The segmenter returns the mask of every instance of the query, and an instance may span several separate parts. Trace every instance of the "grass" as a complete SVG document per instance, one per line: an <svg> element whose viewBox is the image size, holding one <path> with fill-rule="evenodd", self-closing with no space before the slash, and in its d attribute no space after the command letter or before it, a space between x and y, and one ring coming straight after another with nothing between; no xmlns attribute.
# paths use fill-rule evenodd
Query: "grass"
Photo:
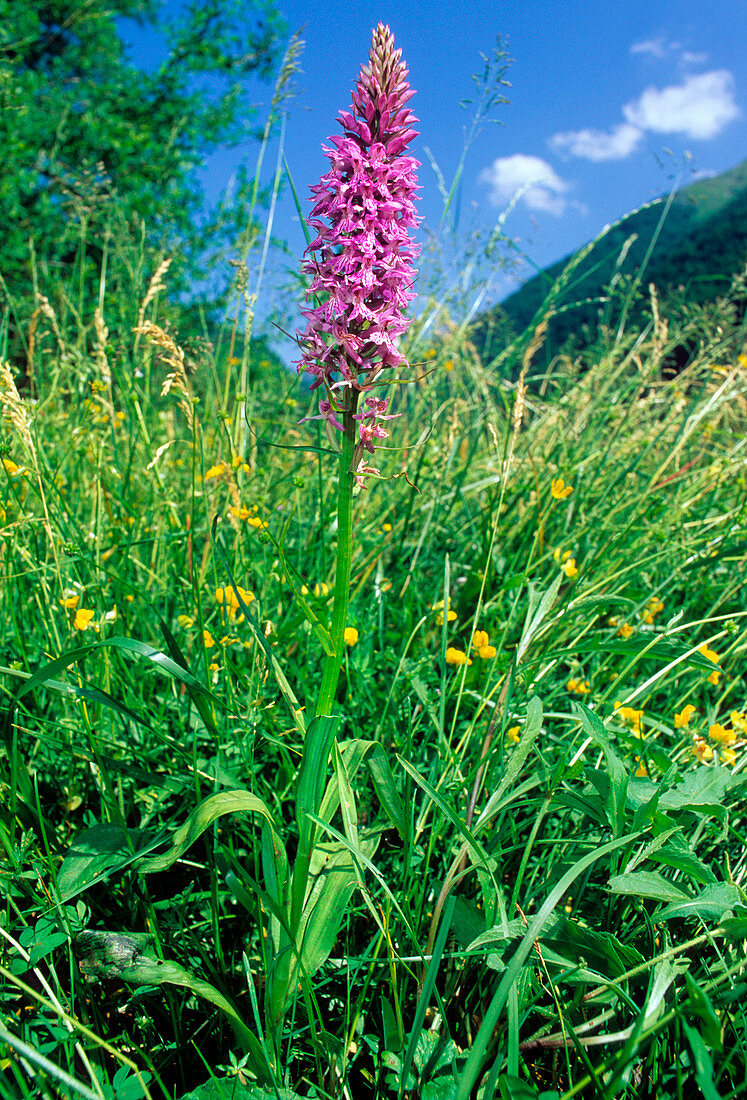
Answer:
<svg viewBox="0 0 747 1100"><path fill-rule="evenodd" d="M22 394L9 367L2 384L2 678L5 750L1 762L2 1095L116 1097L509 1097L738 1097L747 1086L745 831L745 426L747 403L742 284L711 306L670 308L651 290L644 322L627 325L629 299L610 300L597 340L579 352L549 356L541 315L494 363L483 364L458 316L446 318L436 296L410 335L411 382L391 387L400 417L381 456L385 477L356 498L349 625L359 633L345 651L334 716L312 721L335 577L337 467L331 445L316 425L298 424L312 400L277 364L231 334L184 349L165 315L168 273L162 268L125 300L103 280L96 324L88 330L48 302L41 313ZM683 343L695 350L684 371L670 366Z"/></svg>

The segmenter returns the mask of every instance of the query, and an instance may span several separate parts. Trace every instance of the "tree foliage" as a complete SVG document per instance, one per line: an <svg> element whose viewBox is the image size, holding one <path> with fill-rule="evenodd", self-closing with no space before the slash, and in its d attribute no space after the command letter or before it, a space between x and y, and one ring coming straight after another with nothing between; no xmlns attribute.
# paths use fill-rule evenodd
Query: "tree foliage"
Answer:
<svg viewBox="0 0 747 1100"><path fill-rule="evenodd" d="M96 296L79 292L84 286L90 291L111 251L134 246L123 266L131 271L145 256L177 255L171 274L192 275L205 238L195 228L203 200L195 170L219 144L236 143L252 135L251 114L246 95L246 77L272 74L281 26L270 0L200 0L186 6L177 20L162 20L155 0L0 0L0 214L5 233L0 271L8 331L14 344L23 344L23 326L39 290L49 297L95 305ZM128 19L164 38L163 59L148 73L129 60L123 39ZM232 229L222 219L222 232Z"/></svg>

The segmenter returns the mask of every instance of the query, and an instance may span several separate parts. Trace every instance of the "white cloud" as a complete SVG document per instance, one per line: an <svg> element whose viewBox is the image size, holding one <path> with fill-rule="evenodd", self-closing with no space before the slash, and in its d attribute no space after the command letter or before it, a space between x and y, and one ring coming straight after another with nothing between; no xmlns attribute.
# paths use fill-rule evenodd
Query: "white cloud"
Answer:
<svg viewBox="0 0 747 1100"><path fill-rule="evenodd" d="M684 51L680 58L681 65L703 65L708 59L708 54L705 52Z"/></svg>
<svg viewBox="0 0 747 1100"><path fill-rule="evenodd" d="M627 122L641 129L661 133L681 133L692 139L704 140L715 137L728 123L739 117L741 113L734 99L734 77L727 70L716 70L687 77L683 83L659 89L648 87L639 98L622 107Z"/></svg>
<svg viewBox="0 0 747 1100"><path fill-rule="evenodd" d="M641 129L630 123L620 123L609 132L589 128L576 131L571 131L555 134L550 140L551 147L559 152L596 162L625 159L637 149L643 137Z"/></svg>
<svg viewBox="0 0 747 1100"><path fill-rule="evenodd" d="M515 154L507 157L497 158L491 165L480 172L477 181L490 187L489 198L492 204L498 206L504 205L514 199L521 192L520 198L530 209L558 215L564 214L568 204L564 196L571 186L556 174L552 167L540 157L523 154Z"/></svg>
<svg viewBox="0 0 747 1100"><path fill-rule="evenodd" d="M671 48L679 44L668 44L663 37L660 36L655 38L638 41L633 43L630 48L630 54L647 54L658 59L664 58Z"/></svg>

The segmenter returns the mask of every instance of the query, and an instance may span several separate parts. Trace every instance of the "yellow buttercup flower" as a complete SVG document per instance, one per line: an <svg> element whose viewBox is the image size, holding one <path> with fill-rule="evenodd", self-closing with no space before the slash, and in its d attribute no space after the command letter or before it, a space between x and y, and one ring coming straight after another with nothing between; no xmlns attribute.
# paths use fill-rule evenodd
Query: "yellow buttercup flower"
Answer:
<svg viewBox="0 0 747 1100"><path fill-rule="evenodd" d="M444 607L444 601L441 600L432 605L432 610L438 612L436 619L437 625L443 625L444 619L443 613ZM456 612L451 610L450 601L449 597L447 609L447 622L454 622L457 618Z"/></svg>
<svg viewBox="0 0 747 1100"><path fill-rule="evenodd" d="M77 608L73 624L75 630L84 631L91 626L95 611L89 609Z"/></svg>
<svg viewBox="0 0 747 1100"><path fill-rule="evenodd" d="M551 486L551 496L555 499L566 499L573 491L573 487L565 484L564 480L562 478L552 479Z"/></svg>
<svg viewBox="0 0 747 1100"><path fill-rule="evenodd" d="M233 587L217 588L215 592L216 601L224 607L226 612L227 617L231 620L241 621L244 615L237 615L240 606L238 596L243 600L244 604L249 605L255 598L254 594L240 586L236 586L236 591Z"/></svg>
<svg viewBox="0 0 747 1100"><path fill-rule="evenodd" d="M730 714L730 718L733 726L743 735L747 736L747 713L734 710Z"/></svg>
<svg viewBox="0 0 747 1100"><path fill-rule="evenodd" d="M346 627L343 635L346 646L353 647L357 642L359 637L359 633L357 629L353 627Z"/></svg>
<svg viewBox="0 0 747 1100"><path fill-rule="evenodd" d="M713 749L701 738L695 738L694 742L691 749L692 754L702 763L710 762L713 758Z"/></svg>
<svg viewBox="0 0 747 1100"><path fill-rule="evenodd" d="M648 600L645 608L642 614L642 619L644 623L653 624L655 616L659 614L663 610L664 604L657 596L653 596Z"/></svg>
<svg viewBox="0 0 747 1100"><path fill-rule="evenodd" d="M716 723L709 726L708 736L719 745L728 745L736 740L736 735L734 731L725 727L721 723Z"/></svg>
<svg viewBox="0 0 747 1100"><path fill-rule="evenodd" d="M678 729L687 727L696 712L696 708L691 704L687 704L680 713L675 713L674 720L674 728Z"/></svg>
<svg viewBox="0 0 747 1100"><path fill-rule="evenodd" d="M718 664L720 660L719 655L706 644L705 644L699 648L699 652L714 664ZM707 678L707 682L716 685L718 684L721 674L720 668L711 672Z"/></svg>
<svg viewBox="0 0 747 1100"><path fill-rule="evenodd" d="M614 712L631 731L635 736L639 737L643 736L643 729L642 722L644 711L624 706L617 700L614 705Z"/></svg>
<svg viewBox="0 0 747 1100"><path fill-rule="evenodd" d="M451 664L459 666L466 664L471 666L472 662L463 651L453 647L449 647L446 651L445 658L447 664Z"/></svg>

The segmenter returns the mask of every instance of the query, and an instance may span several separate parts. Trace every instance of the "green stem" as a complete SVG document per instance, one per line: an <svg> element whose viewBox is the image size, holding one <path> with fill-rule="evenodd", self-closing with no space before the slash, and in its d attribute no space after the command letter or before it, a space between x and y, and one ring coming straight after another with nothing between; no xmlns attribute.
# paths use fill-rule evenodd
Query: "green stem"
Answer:
<svg viewBox="0 0 747 1100"><path fill-rule="evenodd" d="M345 409L343 416L344 434L340 458L337 515L338 520L336 569L331 630L333 653L324 659L322 683L316 710L316 716L329 716L333 711L344 649L344 638L349 600L352 556L353 496L355 479L351 469L356 443L355 437L356 421L352 418L356 408L358 393L348 388L345 392Z"/></svg>

